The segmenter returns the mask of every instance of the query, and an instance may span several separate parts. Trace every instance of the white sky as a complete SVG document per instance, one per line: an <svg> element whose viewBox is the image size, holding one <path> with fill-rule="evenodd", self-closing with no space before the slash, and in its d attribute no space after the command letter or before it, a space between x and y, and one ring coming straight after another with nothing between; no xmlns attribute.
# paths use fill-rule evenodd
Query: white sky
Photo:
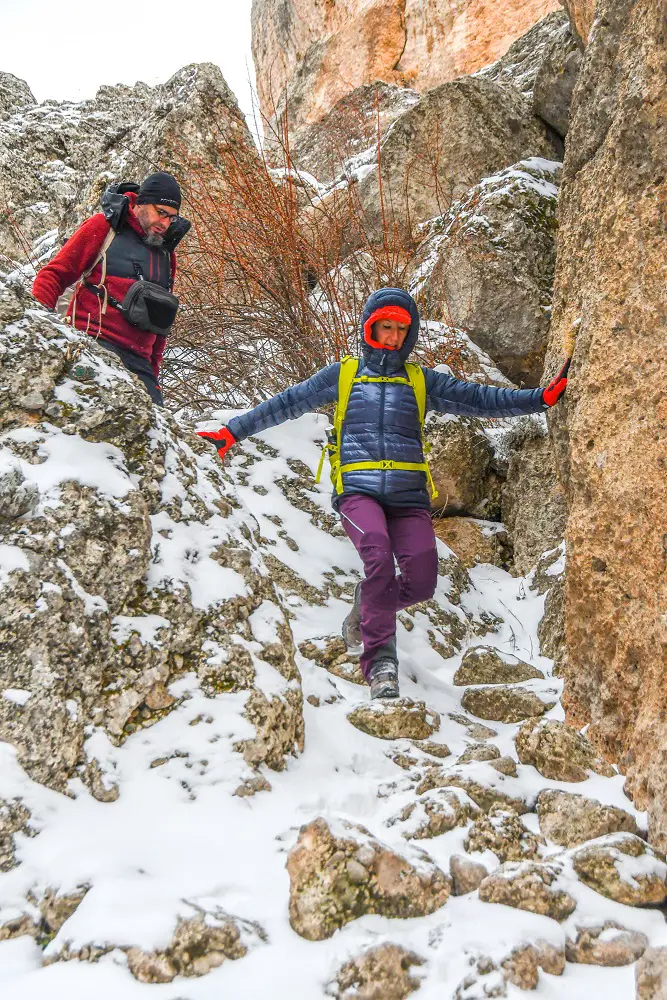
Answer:
<svg viewBox="0 0 667 1000"><path fill-rule="evenodd" d="M251 114L251 95L248 79L249 72L254 83L254 71L250 49L250 0L149 0L127 4L90 0L0 0L0 70L26 80L38 102L48 98L79 100L92 97L100 85L123 83L131 85L140 80L150 85L163 82L187 63L209 61L218 65L246 115Z"/></svg>

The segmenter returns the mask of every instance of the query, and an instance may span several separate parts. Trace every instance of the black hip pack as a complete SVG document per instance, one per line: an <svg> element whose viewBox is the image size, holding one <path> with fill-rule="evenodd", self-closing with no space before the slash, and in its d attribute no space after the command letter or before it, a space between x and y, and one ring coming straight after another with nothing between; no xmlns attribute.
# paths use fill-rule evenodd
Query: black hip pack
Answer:
<svg viewBox="0 0 667 1000"><path fill-rule="evenodd" d="M175 320L180 300L170 291L155 283L140 278L129 287L122 303L119 307L129 323L143 330L159 335L168 335ZM117 304L110 297L109 301L113 305Z"/></svg>

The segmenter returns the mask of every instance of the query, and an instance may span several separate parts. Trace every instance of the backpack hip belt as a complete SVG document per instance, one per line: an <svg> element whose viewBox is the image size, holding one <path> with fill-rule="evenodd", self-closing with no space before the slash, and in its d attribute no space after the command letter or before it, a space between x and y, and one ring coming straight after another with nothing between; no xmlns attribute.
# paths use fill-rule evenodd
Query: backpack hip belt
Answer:
<svg viewBox="0 0 667 1000"><path fill-rule="evenodd" d="M320 482L325 456L329 455L332 482L337 496L343 493L343 474L350 472L372 470L381 470L416 471L425 473L432 501L436 499L438 495L427 460L421 463L402 462L387 459L376 461L363 461L341 465L340 452L343 425L353 385L359 383L389 383L410 385L414 392L418 408L421 443L424 456L428 453L429 447L424 440L423 430L426 408L426 394L424 374L420 366L413 363L406 363L405 367L408 377L398 376L357 376L359 358L347 356L341 359L338 386L338 396L332 430L327 436L327 442L323 447L315 481Z"/></svg>

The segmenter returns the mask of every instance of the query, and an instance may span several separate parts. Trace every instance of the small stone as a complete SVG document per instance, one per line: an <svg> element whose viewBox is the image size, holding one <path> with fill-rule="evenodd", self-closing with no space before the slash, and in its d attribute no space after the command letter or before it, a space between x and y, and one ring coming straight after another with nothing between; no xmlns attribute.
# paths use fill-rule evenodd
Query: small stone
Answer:
<svg viewBox="0 0 667 1000"><path fill-rule="evenodd" d="M534 692L523 688L504 685L495 685L479 688L468 688L463 695L461 703L465 710L483 719L506 723L515 723L533 717L542 715L556 704L556 700L544 701Z"/></svg>
<svg viewBox="0 0 667 1000"><path fill-rule="evenodd" d="M576 927L576 939L566 938L566 957L569 962L584 964L613 967L631 964L639 959L648 947L648 939L643 933L632 931L613 921L607 921L603 924L591 927Z"/></svg>
<svg viewBox="0 0 667 1000"><path fill-rule="evenodd" d="M397 700L378 701L358 706L347 717L351 724L363 732L382 739L392 739L407 738L420 740L429 737L439 728L440 720L438 714L427 708L424 702L414 702L408 699L395 699Z"/></svg>
<svg viewBox="0 0 667 1000"><path fill-rule="evenodd" d="M39 411L43 410L46 404L45 398L41 392L34 390L29 392L17 400L18 405L23 409L30 411Z"/></svg>
<svg viewBox="0 0 667 1000"><path fill-rule="evenodd" d="M573 847L587 841L612 833L621 832L639 833L636 822L630 814L617 807L604 805L598 801L576 794L555 789L543 789L537 799L536 809L542 833L551 840L564 847Z"/></svg>
<svg viewBox="0 0 667 1000"><path fill-rule="evenodd" d="M480 723L473 723L468 726L468 733L471 738L478 740L492 739L498 735L497 731Z"/></svg>
<svg viewBox="0 0 667 1000"><path fill-rule="evenodd" d="M429 740L423 740L421 741L414 741L413 745L418 749L428 754L437 758L445 758L451 755L451 752L449 748L446 744L442 744Z"/></svg>
<svg viewBox="0 0 667 1000"><path fill-rule="evenodd" d="M453 894L457 896L464 895L470 892L476 891L483 880L488 874L486 867L482 864L460 855L452 855L450 862L450 873L452 880Z"/></svg>
<svg viewBox="0 0 667 1000"><path fill-rule="evenodd" d="M405 1000L410 994L419 989L421 980L411 975L411 968L424 965L424 958L397 945L386 943L370 949L360 956L349 961L340 969L334 981L327 985L327 995L334 997L338 1000Z"/></svg>
<svg viewBox="0 0 667 1000"><path fill-rule="evenodd" d="M518 773L517 763L511 756L504 756L490 762L492 767L500 773L510 777L516 777Z"/></svg>
<svg viewBox="0 0 667 1000"><path fill-rule="evenodd" d="M341 636L329 637L316 641L325 643L322 648L313 641L302 642L299 646L299 650L303 656L313 661L333 675L356 684L366 686L367 683L361 671L358 660L352 659Z"/></svg>
<svg viewBox="0 0 667 1000"><path fill-rule="evenodd" d="M457 827L466 826L470 821L481 815L480 809L465 792L459 789L436 788L423 794L415 801L408 804L400 815L387 822L389 826L401 821L405 823L403 835L406 839L421 839L437 837Z"/></svg>
<svg viewBox="0 0 667 1000"><path fill-rule="evenodd" d="M471 827L464 843L465 850L470 853L490 850L496 855L501 863L508 861L535 860L540 856L540 848L546 845L544 839L535 835L525 826L515 812L496 804L491 807L488 814L477 819Z"/></svg>
<svg viewBox="0 0 667 1000"><path fill-rule="evenodd" d="M480 744L476 744L467 748L461 756L457 760L458 764L466 763L474 760L479 761L490 761L501 758L500 750L494 745Z"/></svg>
<svg viewBox="0 0 667 1000"><path fill-rule="evenodd" d="M589 741L574 729L561 722L550 720L539 720L533 719L525 722L520 728L515 741L519 761L524 764L531 764L545 777L551 780L577 782L587 780L590 771L608 777L615 775L614 768L598 756Z"/></svg>
<svg viewBox="0 0 667 1000"><path fill-rule="evenodd" d="M464 655L460 666L454 675L453 683L458 686L490 684L489 685L517 683L533 679L544 679L544 674L540 670L510 654L500 652L495 648L484 644L468 649Z"/></svg>
<svg viewBox="0 0 667 1000"><path fill-rule="evenodd" d="M617 902L632 906L661 905L667 898L667 865L662 855L636 835L629 833L620 833L604 836L573 849L570 853L574 869L581 880L597 892Z"/></svg>
<svg viewBox="0 0 667 1000"><path fill-rule="evenodd" d="M488 812L496 802L520 814L530 811L529 804L523 799L504 791L498 786L503 780L497 778L495 782L486 784L477 767L474 772L469 773L470 767L475 768L476 761L469 764L463 765L455 770L435 767L429 769L416 789L417 794L441 787L457 787L463 789L468 795L484 812ZM487 765L493 768L494 761Z"/></svg>
<svg viewBox="0 0 667 1000"><path fill-rule="evenodd" d="M647 949L637 963L635 971L636 993L636 1000L667 1000L667 947L657 947Z"/></svg>
<svg viewBox="0 0 667 1000"><path fill-rule="evenodd" d="M145 702L148 708L152 711L157 711L166 709L175 704L176 699L171 696L162 682L157 682L145 697Z"/></svg>
<svg viewBox="0 0 667 1000"><path fill-rule="evenodd" d="M576 909L576 902L568 893L555 887L555 883L562 872L561 866L556 862L525 862L505 862L481 883L479 890L480 899L485 902L501 904L548 916L559 921L566 919Z"/></svg>

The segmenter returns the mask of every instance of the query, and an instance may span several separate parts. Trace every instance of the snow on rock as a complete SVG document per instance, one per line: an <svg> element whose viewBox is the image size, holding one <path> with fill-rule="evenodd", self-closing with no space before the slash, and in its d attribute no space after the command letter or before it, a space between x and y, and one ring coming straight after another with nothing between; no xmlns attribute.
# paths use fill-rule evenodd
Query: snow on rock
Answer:
<svg viewBox="0 0 667 1000"><path fill-rule="evenodd" d="M404 710L424 726L372 735L349 722L355 710L376 722L388 713L368 707L358 674L341 646L340 629L362 569L357 555L331 511L328 487L312 482L327 422L324 415L308 416L235 447L224 466L188 423L152 408L142 387L98 346L56 323L10 283L0 280L0 476L12 497L0 514L0 644L0 994L17 1000L67 995L68 1000L142 1000L159 987L166 1000L212 1000L221 996L285 1000L382 995L417 993L426 1000L516 995L516 989L535 988L537 996L626 1000L635 983L632 964L606 970L581 959L634 955L645 938L654 950L667 944L661 911L631 903L664 895L665 863L637 837L590 839L608 830L600 820L643 835L646 821L623 794L623 778L564 723L558 702L538 720L484 724L461 704L467 690L453 682L467 651L483 644L499 658L483 679L496 690L521 663L536 674L513 684L523 692L560 692L551 660L539 653L537 629L544 612L545 592L487 562L467 568L441 541L435 599L400 612L397 636ZM571 777L600 814L572 818L584 841L566 841L541 808L548 792L567 793ZM230 415L220 411L205 426L217 427Z"/></svg>

